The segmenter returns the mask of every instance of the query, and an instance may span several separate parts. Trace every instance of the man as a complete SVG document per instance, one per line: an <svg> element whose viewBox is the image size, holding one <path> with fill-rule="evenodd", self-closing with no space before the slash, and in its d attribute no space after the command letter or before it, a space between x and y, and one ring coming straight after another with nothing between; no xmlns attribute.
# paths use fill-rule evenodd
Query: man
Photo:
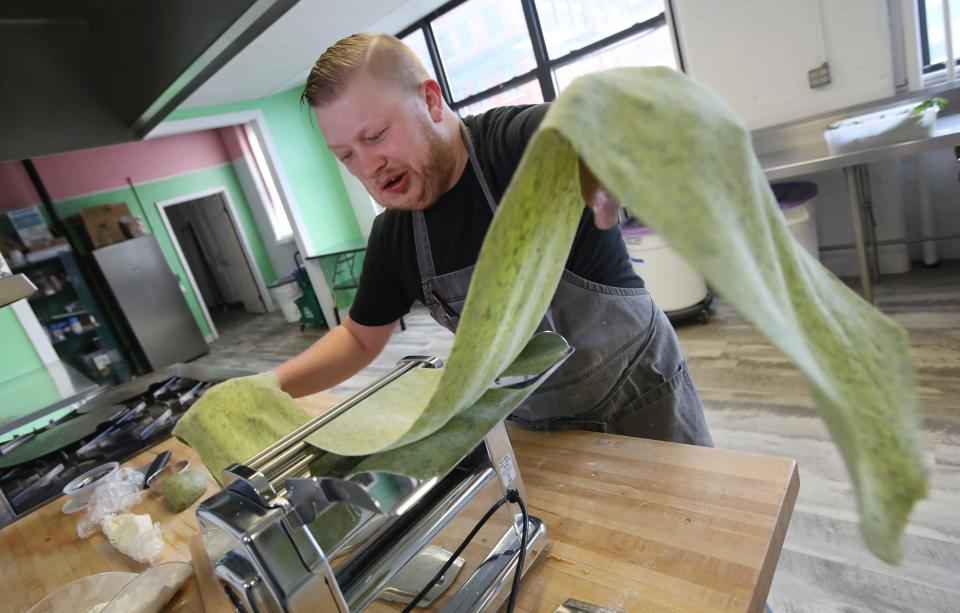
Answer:
<svg viewBox="0 0 960 613"><path fill-rule="evenodd" d="M308 79L302 99L312 106L329 148L386 210L373 223L358 290L348 318L305 352L275 370L282 389L297 397L334 386L364 368L381 352L400 317L407 313L415 300L423 302L440 325L455 330L483 238L526 145L549 105L501 108L461 120L444 102L438 83L432 80L414 53L394 37L360 33L341 40L322 53ZM631 265L621 235L615 226L618 205L597 183L587 168L581 163L581 182L587 203L563 275L543 325L558 331L577 351L511 418L531 429L583 429L705 445L712 444L699 401L671 325L651 299ZM543 215L550 215L550 203L544 202Z"/></svg>

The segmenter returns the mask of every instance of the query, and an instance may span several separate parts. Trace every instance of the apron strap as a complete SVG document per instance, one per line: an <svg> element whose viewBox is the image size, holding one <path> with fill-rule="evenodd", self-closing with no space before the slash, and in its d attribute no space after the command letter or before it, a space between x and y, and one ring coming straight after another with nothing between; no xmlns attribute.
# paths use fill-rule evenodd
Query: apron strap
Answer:
<svg viewBox="0 0 960 613"><path fill-rule="evenodd" d="M413 212L412 218L416 253L418 267L421 279L421 283L436 276L426 224L425 217L422 211L418 210Z"/></svg>
<svg viewBox="0 0 960 613"><path fill-rule="evenodd" d="M460 126L461 135L472 167L481 187L483 193L490 209L491 213L495 213L498 203L494 198L483 173L469 130L462 120Z"/></svg>
<svg viewBox="0 0 960 613"><path fill-rule="evenodd" d="M436 277L435 269L425 218L423 211L419 210L413 212L413 226L417 261L422 283L429 279ZM486 181L469 131L464 122L460 120L460 132L470 162L492 214L496 212L497 204Z"/></svg>

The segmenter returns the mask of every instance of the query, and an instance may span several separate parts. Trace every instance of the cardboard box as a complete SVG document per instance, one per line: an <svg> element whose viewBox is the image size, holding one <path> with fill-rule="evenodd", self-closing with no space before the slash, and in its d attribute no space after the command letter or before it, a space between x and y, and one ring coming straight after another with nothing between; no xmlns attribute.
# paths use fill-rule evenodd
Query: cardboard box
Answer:
<svg viewBox="0 0 960 613"><path fill-rule="evenodd" d="M131 216L128 207L123 203L93 206L82 209L73 217L84 233L92 249L96 249L120 242L126 239L120 224L120 218Z"/></svg>

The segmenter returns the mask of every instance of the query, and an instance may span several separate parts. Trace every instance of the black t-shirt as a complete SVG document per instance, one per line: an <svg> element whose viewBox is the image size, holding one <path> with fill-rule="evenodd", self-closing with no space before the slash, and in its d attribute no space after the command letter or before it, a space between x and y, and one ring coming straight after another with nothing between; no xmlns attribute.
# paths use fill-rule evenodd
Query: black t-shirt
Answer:
<svg viewBox="0 0 960 613"><path fill-rule="evenodd" d="M349 315L358 323L371 326L392 323L407 313L415 300L424 301L422 286L417 260L411 212L387 210L376 217L372 226L358 289ZM493 216L471 164L467 163L461 179L424 212L436 274L441 275L474 265ZM480 164L495 199L500 200L519 163L526 145L542 119L549 104L497 108L463 120L471 134ZM585 206L566 266L572 272L590 281L616 287L643 287L643 281L634 272L619 229L599 230L593 221L592 211ZM544 216L550 213L550 202L543 204Z"/></svg>

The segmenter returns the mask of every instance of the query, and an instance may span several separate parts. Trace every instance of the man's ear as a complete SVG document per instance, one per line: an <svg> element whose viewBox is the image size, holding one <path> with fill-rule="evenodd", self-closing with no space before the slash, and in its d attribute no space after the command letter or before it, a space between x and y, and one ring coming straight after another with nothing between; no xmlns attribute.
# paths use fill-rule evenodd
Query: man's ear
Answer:
<svg viewBox="0 0 960 613"><path fill-rule="evenodd" d="M443 110L444 102L441 90L438 82L432 79L428 79L421 83L421 95L426 104L428 112L431 118L435 123L439 123L443 117Z"/></svg>

